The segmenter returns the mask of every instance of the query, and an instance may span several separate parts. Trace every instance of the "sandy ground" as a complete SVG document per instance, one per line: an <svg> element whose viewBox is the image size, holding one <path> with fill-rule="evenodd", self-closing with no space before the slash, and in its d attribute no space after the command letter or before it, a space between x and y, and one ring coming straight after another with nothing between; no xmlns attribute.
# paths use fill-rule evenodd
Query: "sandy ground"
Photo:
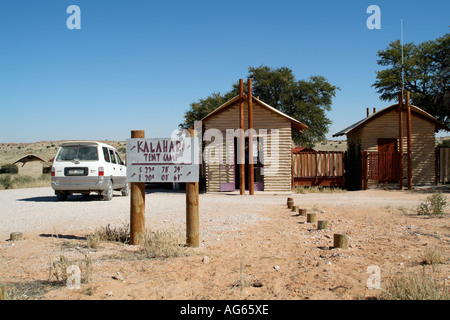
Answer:
<svg viewBox="0 0 450 320"><path fill-rule="evenodd" d="M57 202L50 188L29 189L0 191L0 282L14 289L14 299L78 300L143 299L222 300L237 299L264 300L277 299L290 300L365 299L376 297L381 291L367 288L368 266L379 266L382 289L389 277L395 274L423 270L422 255L427 247L439 246L445 251L446 263L439 265L433 276L448 281L450 274L450 226L448 213L442 218L429 218L413 214L417 205L432 193L424 189L413 191L377 190L324 194L292 194L295 204L317 214L319 220L328 220L328 230L317 230L316 223L306 223L306 218L295 214L286 208L287 194L246 196L217 194L200 194L200 248L187 248L188 256L165 259L142 259L135 256L140 247L115 243L101 243L97 250L87 249L85 236L96 228L108 225L119 226L129 221L129 198L116 195L111 202L104 202L92 197L88 200L75 196L64 202ZM175 230L185 235L185 197L183 193L149 192L146 197L146 225L153 230ZM49 279L51 261L56 261L62 254L73 261L89 259L92 263L89 283L82 283L80 289L73 289ZM349 237L350 248L346 250L333 248L333 233L346 233ZM9 241L9 233L15 231L23 232L24 239L16 242ZM450 199L449 193L443 193Z"/></svg>

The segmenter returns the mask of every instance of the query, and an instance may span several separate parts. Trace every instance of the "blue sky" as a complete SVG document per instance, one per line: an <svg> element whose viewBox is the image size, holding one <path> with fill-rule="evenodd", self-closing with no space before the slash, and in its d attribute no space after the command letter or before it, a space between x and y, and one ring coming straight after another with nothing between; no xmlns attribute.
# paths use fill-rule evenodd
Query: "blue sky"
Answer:
<svg viewBox="0 0 450 320"><path fill-rule="evenodd" d="M364 117L366 107L381 109L390 104L380 100L374 89L375 72L381 68L376 64L378 51L386 48L391 42L400 38L400 18L404 19L404 41L417 43L435 39L450 31L449 0L409 1L354 0L284 1L217 0L213 1L75 0L1 0L0 5L0 142L34 142L43 140L78 139L124 140L130 137L130 130L146 130L146 137L167 137L176 129L191 103L214 92L227 92L235 81L248 76L248 66L290 67L298 80L321 74L332 84L341 88L333 102L333 109L328 115L333 122L328 137ZM378 5L381 10L381 30L370 30L365 26L369 16L366 12L369 5ZM81 8L81 30L68 30L66 22L70 15L66 11L71 4Z"/></svg>

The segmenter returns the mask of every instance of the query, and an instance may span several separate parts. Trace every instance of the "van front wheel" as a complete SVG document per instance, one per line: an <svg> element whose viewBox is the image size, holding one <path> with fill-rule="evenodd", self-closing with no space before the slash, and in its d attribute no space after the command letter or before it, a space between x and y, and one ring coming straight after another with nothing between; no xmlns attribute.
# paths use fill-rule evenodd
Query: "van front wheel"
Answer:
<svg viewBox="0 0 450 320"><path fill-rule="evenodd" d="M128 196L129 194L129 185L127 182L124 187L121 190L121 195L124 196Z"/></svg>
<svg viewBox="0 0 450 320"><path fill-rule="evenodd" d="M106 188L102 193L102 197L104 201L108 201L112 200L113 196L113 189L111 180L108 180Z"/></svg>

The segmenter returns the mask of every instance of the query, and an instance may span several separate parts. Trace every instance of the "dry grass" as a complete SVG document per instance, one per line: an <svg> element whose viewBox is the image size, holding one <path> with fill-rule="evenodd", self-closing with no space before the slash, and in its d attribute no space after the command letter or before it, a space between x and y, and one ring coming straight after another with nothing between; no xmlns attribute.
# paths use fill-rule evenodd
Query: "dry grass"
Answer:
<svg viewBox="0 0 450 320"><path fill-rule="evenodd" d="M141 245L145 257L150 258L167 258L184 256L188 255L188 251L184 246L180 244L182 241L181 235L173 231L154 231L146 230L145 236Z"/></svg>
<svg viewBox="0 0 450 320"><path fill-rule="evenodd" d="M433 247L427 247L425 251L422 256L423 262L423 264L432 266L432 267L434 271L438 264L445 264L446 260L444 253L444 251L441 247L435 246Z"/></svg>
<svg viewBox="0 0 450 320"><path fill-rule="evenodd" d="M298 193L302 194L313 193L341 193L346 192L346 190L341 188L335 187L323 187L313 186L309 187L299 186L295 188L295 192Z"/></svg>
<svg viewBox="0 0 450 320"><path fill-rule="evenodd" d="M119 227L108 224L107 226L99 228L89 235L87 237L88 247L93 248L97 248L100 242L104 241L111 242L118 242L126 244L129 244L130 240L130 229L129 224L125 224Z"/></svg>
<svg viewBox="0 0 450 320"><path fill-rule="evenodd" d="M147 258L166 258L184 256L188 254L186 249L182 244L182 235L174 231L154 231L146 230L142 240L139 241L141 249L140 254L143 254ZM130 244L130 233L129 226L128 224L121 227L113 227L109 225L101 228L86 236L88 248L97 249L102 241L115 242L120 242L126 244Z"/></svg>
<svg viewBox="0 0 450 320"><path fill-rule="evenodd" d="M389 279L387 284L379 298L383 300L450 300L450 291L445 282L446 281L439 281L432 276L427 275L424 268L422 273L408 273L395 276Z"/></svg>
<svg viewBox="0 0 450 320"><path fill-rule="evenodd" d="M81 283L89 283L91 282L93 270L92 269L92 262L89 256L87 254L83 260L73 261L75 260L69 260L65 255L61 254L58 260L54 261L53 259L50 260L49 277L49 281L55 281L64 285L65 285L68 279L72 275L68 272L68 268L73 265L78 266L81 272Z"/></svg>
<svg viewBox="0 0 450 320"><path fill-rule="evenodd" d="M9 189L35 188L40 187L49 187L51 183L51 178L49 174L44 174L38 177L25 176L14 174L0 174L0 190Z"/></svg>

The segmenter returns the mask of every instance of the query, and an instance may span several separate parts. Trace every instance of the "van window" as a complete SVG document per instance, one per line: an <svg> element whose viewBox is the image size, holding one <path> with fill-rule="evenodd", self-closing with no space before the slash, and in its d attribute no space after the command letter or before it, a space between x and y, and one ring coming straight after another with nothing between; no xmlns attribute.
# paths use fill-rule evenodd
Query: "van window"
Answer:
<svg viewBox="0 0 450 320"><path fill-rule="evenodd" d="M113 163L117 163L116 160L113 150L109 150L111 162Z"/></svg>
<svg viewBox="0 0 450 320"><path fill-rule="evenodd" d="M115 153L118 164L123 165L124 165L124 164L119 155L116 151Z"/></svg>
<svg viewBox="0 0 450 320"><path fill-rule="evenodd" d="M76 160L83 161L97 161L98 159L97 146L91 145L69 145L65 146L62 146L60 151L56 160L59 161L72 161Z"/></svg>
<svg viewBox="0 0 450 320"><path fill-rule="evenodd" d="M110 162L110 158L108 150L106 147L103 147L104 160L109 163Z"/></svg>

